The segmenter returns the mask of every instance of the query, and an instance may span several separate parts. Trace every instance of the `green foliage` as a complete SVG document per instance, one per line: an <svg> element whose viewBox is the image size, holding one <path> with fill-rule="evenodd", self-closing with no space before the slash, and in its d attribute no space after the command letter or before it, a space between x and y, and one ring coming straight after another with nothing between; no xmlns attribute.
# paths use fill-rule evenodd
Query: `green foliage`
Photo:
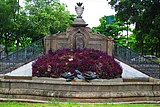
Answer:
<svg viewBox="0 0 160 107"><path fill-rule="evenodd" d="M11 51L19 50L19 48L21 48L43 37L47 34L51 34L56 33L59 31L65 31L68 26L72 23L72 19L74 18L74 15L71 15L66 9L65 5L63 5L55 1L59 1L57 0L25 0L25 7L20 7L18 2L16 1L18 0L0 0L0 27L1 25L0 32L0 44L2 44L5 46L5 50L7 54Z"/></svg>
<svg viewBox="0 0 160 107"><path fill-rule="evenodd" d="M118 42L124 45L126 45L126 42L127 38L124 34L123 36L123 32L128 30L131 31L131 30L130 28L126 28L128 27L123 23L119 21L114 20L116 21L112 24L107 24L106 21L106 16L104 16L100 18L100 25L96 27L94 27L92 28L93 32L98 32L106 36L112 36L116 42Z"/></svg>
<svg viewBox="0 0 160 107"><path fill-rule="evenodd" d="M39 103L30 103L14 102L8 102L6 103L2 103L1 102L0 107L159 107L159 104L86 104L88 103L84 104L81 104L72 102L64 103L53 102L45 104Z"/></svg>
<svg viewBox="0 0 160 107"><path fill-rule="evenodd" d="M155 54L158 56L160 56L160 31L159 33L160 25L160 1L158 0L110 0L109 4L114 8L117 13L116 16L119 20L125 22L129 22L135 24L135 28L134 33L136 37L135 49L143 54Z"/></svg>
<svg viewBox="0 0 160 107"><path fill-rule="evenodd" d="M33 39L33 40L37 40L37 38L40 38L47 34L53 34L58 32L59 31L63 32L63 31L67 30L66 29L72 22L71 18L74 16L70 15L69 11L66 11L66 9L65 5L60 4L60 3L47 0L48 1L42 0L26 0L26 2L25 11L29 18L29 22L31 26L32 29L30 35ZM41 35L40 37L38 36Z"/></svg>
<svg viewBox="0 0 160 107"><path fill-rule="evenodd" d="M9 52L8 47L12 46L13 45L14 37L12 36L14 33L14 28L13 30L15 23L14 24L15 18L15 16L18 6L16 3L16 0L0 0L0 27L1 25L0 32L0 44L3 44L5 46L5 50L7 54Z"/></svg>

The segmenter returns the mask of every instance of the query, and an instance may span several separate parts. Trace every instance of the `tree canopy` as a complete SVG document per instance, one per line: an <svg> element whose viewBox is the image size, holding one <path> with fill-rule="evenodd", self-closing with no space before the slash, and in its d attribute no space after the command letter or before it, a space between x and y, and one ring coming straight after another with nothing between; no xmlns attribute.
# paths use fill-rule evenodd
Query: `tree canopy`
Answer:
<svg viewBox="0 0 160 107"><path fill-rule="evenodd" d="M135 25L134 33L136 36L136 44L134 44L138 46L141 48L134 48L136 49L143 54L155 54L158 56L160 56L160 31L159 33L160 25L160 0L107 0L112 7L113 8L115 9L116 13L116 17L121 21L125 22L129 22Z"/></svg>
<svg viewBox="0 0 160 107"><path fill-rule="evenodd" d="M72 15L66 10L66 6L62 4L59 3L58 0L25 0L25 7L21 7L19 4L19 0L0 0L0 27L1 25L0 32L0 44L1 44L5 46L5 50L7 53L15 48L23 47L24 46L41 38L48 34L52 34L56 33L60 31L65 31L67 27L71 24L74 17L74 15ZM8 48L11 47L13 48Z"/></svg>
<svg viewBox="0 0 160 107"><path fill-rule="evenodd" d="M67 12L65 5L60 4L59 2L54 2L58 0L26 0L25 12L27 15L29 19L31 27L31 32L33 32L34 34L30 33L32 34L29 36L34 36L32 35L36 36L32 38L37 39L37 36L35 35L41 36L39 35L53 34L58 32L59 31L65 31L66 29L72 22L73 15L70 14L68 10Z"/></svg>
<svg viewBox="0 0 160 107"><path fill-rule="evenodd" d="M130 36L124 33L124 32L128 32L132 30L129 28L129 26L122 22L118 21L115 19L113 23L108 24L106 21L107 16L104 16L100 18L100 25L96 27L94 27L91 29L95 32L98 32L106 36L112 36L114 38L115 42L118 42L125 46L129 46L130 44L128 44L128 42L129 40L129 43L132 43L133 41L133 36Z"/></svg>
<svg viewBox="0 0 160 107"><path fill-rule="evenodd" d="M16 0L0 0L0 27L1 25L0 32L0 43L4 45L5 46L5 50L7 54L9 50L8 51L8 47L9 47L13 45L14 37L11 35L14 35L15 31L15 28L14 28L16 24L15 23L16 11L17 13L18 6L16 2Z"/></svg>

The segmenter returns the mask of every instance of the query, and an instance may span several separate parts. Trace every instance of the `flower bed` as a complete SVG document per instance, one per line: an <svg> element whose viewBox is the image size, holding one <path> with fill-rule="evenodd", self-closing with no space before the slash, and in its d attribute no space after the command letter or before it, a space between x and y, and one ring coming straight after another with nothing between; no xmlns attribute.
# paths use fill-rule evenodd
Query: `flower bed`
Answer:
<svg viewBox="0 0 160 107"><path fill-rule="evenodd" d="M75 70L79 70L82 74L87 73L92 73L98 76L97 77L97 78L108 79L118 78L121 77L122 71L122 69L118 62L115 61L112 57L101 51L92 49L87 49L87 48L82 50L76 49L65 49L54 51L56 52L49 51L49 54L44 55L38 58L32 65L32 74L33 76L44 77L51 77L58 78L62 76L62 74L66 73L70 73L76 75L77 75L77 71L76 73Z"/></svg>

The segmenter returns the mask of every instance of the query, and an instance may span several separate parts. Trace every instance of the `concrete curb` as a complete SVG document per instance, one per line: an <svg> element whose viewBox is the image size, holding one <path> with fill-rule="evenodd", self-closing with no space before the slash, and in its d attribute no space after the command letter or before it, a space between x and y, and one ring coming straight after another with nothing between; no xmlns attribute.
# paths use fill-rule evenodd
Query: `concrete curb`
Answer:
<svg viewBox="0 0 160 107"><path fill-rule="evenodd" d="M12 99L4 98L0 98L0 102L5 102L12 101L21 102L34 103L68 103L66 102L57 102L45 101L39 100L25 99ZM106 103L93 103L96 104L160 104L160 101L133 101L131 102L120 102ZM76 103L79 104L87 104L85 103ZM92 103L86 103L89 104L94 104Z"/></svg>

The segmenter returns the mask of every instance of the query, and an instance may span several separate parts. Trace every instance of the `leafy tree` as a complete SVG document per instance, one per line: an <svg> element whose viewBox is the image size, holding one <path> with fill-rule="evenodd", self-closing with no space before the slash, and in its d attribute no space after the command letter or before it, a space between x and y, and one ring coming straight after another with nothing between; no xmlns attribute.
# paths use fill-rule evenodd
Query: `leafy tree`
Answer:
<svg viewBox="0 0 160 107"><path fill-rule="evenodd" d="M116 16L119 20L125 22L129 22L135 24L135 28L134 33L136 36L136 44L134 45L138 45L139 48L135 48L140 52L143 54L145 53L150 54L156 53L157 57L159 55L160 57L160 31L159 33L160 25L159 27L160 23L160 0L110 0L109 4L114 8L117 13Z"/></svg>
<svg viewBox="0 0 160 107"><path fill-rule="evenodd" d="M115 40L115 41L120 43L126 46L126 44L127 46L126 41L128 38L124 35L123 34L124 31L131 30L129 27L128 29L126 25L125 27L125 24L119 21L115 21L115 22L111 24L107 24L106 21L106 16L104 16L100 18L100 25L96 27L94 27L91 29L95 32L98 32L106 36L112 36Z"/></svg>
<svg viewBox="0 0 160 107"><path fill-rule="evenodd" d="M1 27L0 31L0 35L1 39L0 38L1 44L3 44L5 47L5 51L7 54L11 51L15 51L15 49L19 50L19 45L23 46L28 45L30 39L24 39L29 37L26 37L27 25L28 23L27 18L23 10L19 5L19 0L0 0L1 7L0 23Z"/></svg>
<svg viewBox="0 0 160 107"><path fill-rule="evenodd" d="M14 31L14 28L13 30L15 23L14 24L15 18L15 14L18 7L17 2L16 0L0 0L0 27L1 25L0 32L0 43L4 45L5 47L5 51L8 55L9 50L8 46L9 47L13 45L14 37L12 36Z"/></svg>
<svg viewBox="0 0 160 107"><path fill-rule="evenodd" d="M0 0L0 27L1 25L0 32L0 44L2 44L5 46L5 50L8 55L8 51L12 51L19 50L19 48L23 47L43 37L47 34L51 34L56 33L59 31L65 31L66 29L71 23L74 16L69 13L66 9L65 5L59 4L61 3L55 2L58 0L25 0L26 4L25 8L19 6L19 0Z"/></svg>
<svg viewBox="0 0 160 107"><path fill-rule="evenodd" d="M29 34L31 38L33 38L34 41L37 40L47 34L53 34L58 32L59 31L65 31L66 29L72 22L71 18L73 18L72 14L71 16L69 12L70 11L66 11L65 5L60 4L59 2L55 2L54 0L26 0L26 2L25 11L29 18L30 28Z"/></svg>

